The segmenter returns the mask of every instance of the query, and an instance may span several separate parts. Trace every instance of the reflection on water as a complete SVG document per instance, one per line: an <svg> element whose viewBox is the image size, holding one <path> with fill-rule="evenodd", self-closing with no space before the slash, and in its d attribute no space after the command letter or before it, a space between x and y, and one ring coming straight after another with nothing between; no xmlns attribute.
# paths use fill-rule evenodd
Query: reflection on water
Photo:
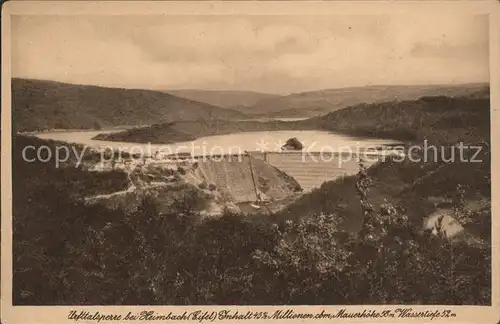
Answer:
<svg viewBox="0 0 500 324"><path fill-rule="evenodd" d="M359 138L341 134L322 131L292 131L249 132L203 137L193 141L170 144L152 144L93 140L92 138L99 134L117 132L121 130L83 131L48 132L33 134L40 138L82 144L94 148L108 148L118 149L128 152L152 155L159 151L167 154L184 153L189 153L196 155L241 154L247 151L279 151L288 139L295 137L303 144L305 152L344 152L360 150L398 143L399 142L383 139Z"/></svg>

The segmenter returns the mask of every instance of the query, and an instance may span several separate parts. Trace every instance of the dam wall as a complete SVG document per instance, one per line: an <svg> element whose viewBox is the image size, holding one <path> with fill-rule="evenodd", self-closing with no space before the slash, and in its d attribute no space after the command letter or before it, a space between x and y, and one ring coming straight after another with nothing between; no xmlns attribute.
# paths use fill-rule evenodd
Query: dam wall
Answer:
<svg viewBox="0 0 500 324"><path fill-rule="evenodd" d="M267 152L265 153L251 153L254 158L263 160L294 178L305 191L310 191L315 188L319 188L323 182L332 181L344 176L355 175L359 170L359 160L357 156L337 153L314 153L292 152ZM364 166L369 167L374 163L372 159L363 162Z"/></svg>
<svg viewBox="0 0 500 324"><path fill-rule="evenodd" d="M235 202L257 201L259 194L261 199L266 200L280 200L288 197L295 192L300 191L300 186L298 182L280 170L261 159L254 158L247 155L236 157L227 156L211 159L206 159L198 161L196 168L191 167L189 171L183 178L190 183L199 187L203 182L207 185L213 184L219 193L228 200Z"/></svg>

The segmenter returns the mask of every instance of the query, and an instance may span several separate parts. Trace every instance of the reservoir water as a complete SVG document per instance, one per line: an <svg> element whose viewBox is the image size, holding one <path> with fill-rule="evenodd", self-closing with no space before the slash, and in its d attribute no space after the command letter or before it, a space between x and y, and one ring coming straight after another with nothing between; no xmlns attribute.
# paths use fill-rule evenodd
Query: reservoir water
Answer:
<svg viewBox="0 0 500 324"><path fill-rule="evenodd" d="M92 148L117 149L131 153L154 154L158 151L165 154L188 153L196 155L242 154L246 151L271 152L280 152L282 147L288 139L295 137L304 145L303 151L310 152L355 152L359 150L374 149L386 145L394 145L400 142L384 139L362 138L324 131L294 131L246 132L203 137L192 141L169 144L154 144L93 140L95 136L99 134L117 132L121 130L94 130L92 131L60 131L37 133L31 134L39 138L81 144Z"/></svg>
<svg viewBox="0 0 500 324"><path fill-rule="evenodd" d="M159 152L163 155L183 153L188 153L194 156L221 155L225 154L240 155L248 151L255 158L263 159L280 170L295 178L305 191L309 191L320 186L324 182L336 179L340 177L357 173L359 161L356 152L373 149L373 159L363 158L365 166L369 166L377 161L381 152L374 150L382 146L398 144L398 142L385 139L359 138L336 133L321 131L287 131L251 132L203 137L194 141L178 143L167 145L152 145L140 143L129 143L95 140L91 138L99 134L114 132L118 130L110 131L74 131L50 132L35 134L39 138L82 144L95 149L117 149L134 154L154 156ZM303 144L304 148L302 152L290 151L283 154L281 148L286 141L294 136Z"/></svg>

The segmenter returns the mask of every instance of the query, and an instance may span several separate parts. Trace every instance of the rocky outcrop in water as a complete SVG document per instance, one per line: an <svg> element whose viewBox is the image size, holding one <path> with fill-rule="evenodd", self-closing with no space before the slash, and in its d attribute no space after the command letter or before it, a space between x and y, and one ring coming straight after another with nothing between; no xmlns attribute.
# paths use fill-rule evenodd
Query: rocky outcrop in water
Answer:
<svg viewBox="0 0 500 324"><path fill-rule="evenodd" d="M288 139L287 142L280 148L283 150L302 150L303 148L303 144L295 137Z"/></svg>

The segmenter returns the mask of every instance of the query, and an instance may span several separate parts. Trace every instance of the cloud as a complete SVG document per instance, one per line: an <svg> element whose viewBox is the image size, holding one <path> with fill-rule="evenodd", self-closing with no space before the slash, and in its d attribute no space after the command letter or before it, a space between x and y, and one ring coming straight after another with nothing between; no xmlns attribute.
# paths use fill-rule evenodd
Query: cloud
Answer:
<svg viewBox="0 0 500 324"><path fill-rule="evenodd" d="M233 19L221 18L222 21L213 21L203 22L195 21L191 23L171 23L160 26L146 28L141 35L131 38L135 43L143 49L153 62L215 62L243 64L247 61L271 59L284 53L309 52L314 50L314 43L309 34L300 27L289 25L266 26L260 29L246 19L240 18Z"/></svg>
<svg viewBox="0 0 500 324"><path fill-rule="evenodd" d="M476 42L462 45L451 45L443 42L439 44L425 43L416 43L413 47L411 51L412 56L420 58L431 57L455 60L456 59L464 60L482 58L482 60L487 61L488 59L488 48L487 44L479 43Z"/></svg>
<svg viewBox="0 0 500 324"><path fill-rule="evenodd" d="M157 89L190 88L250 90L281 93L366 84L402 84L488 81L488 21L486 16L395 16L124 16L78 16L66 17L16 16L13 20L13 76L59 80L67 82Z"/></svg>

